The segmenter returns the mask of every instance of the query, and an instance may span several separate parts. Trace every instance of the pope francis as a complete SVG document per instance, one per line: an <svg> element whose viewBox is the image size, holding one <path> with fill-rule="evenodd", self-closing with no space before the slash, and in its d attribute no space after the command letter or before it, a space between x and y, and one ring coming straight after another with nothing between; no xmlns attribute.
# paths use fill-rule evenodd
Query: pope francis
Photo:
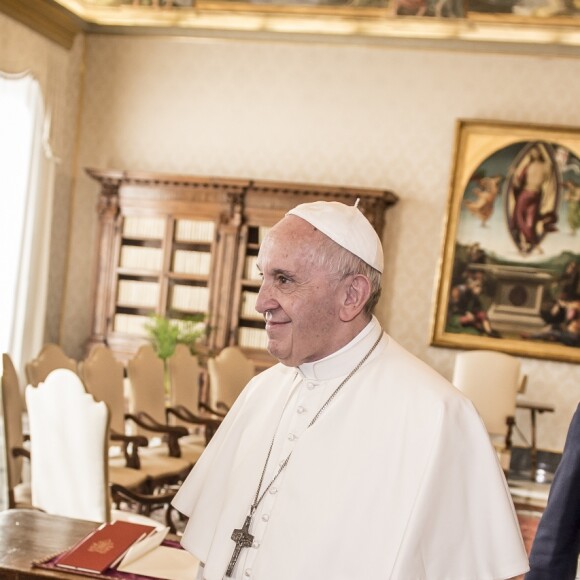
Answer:
<svg viewBox="0 0 580 580"><path fill-rule="evenodd" d="M297 206L270 230L257 256L262 282L256 308L265 318L269 352L281 362L250 380L175 498L174 506L189 518L181 544L202 561L197 580L251 579L265 580L490 580L511 578L528 570L527 559L506 481L484 427L472 404L451 384L388 337L372 313L380 294L383 254L380 238L359 209L336 202L315 202Z"/></svg>

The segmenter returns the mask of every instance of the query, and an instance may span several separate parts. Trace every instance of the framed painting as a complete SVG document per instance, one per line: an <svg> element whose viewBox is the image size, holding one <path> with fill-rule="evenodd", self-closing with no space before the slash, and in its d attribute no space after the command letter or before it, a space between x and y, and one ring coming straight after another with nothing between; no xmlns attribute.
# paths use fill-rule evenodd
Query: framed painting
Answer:
<svg viewBox="0 0 580 580"><path fill-rule="evenodd" d="M517 355L580 363L580 128L554 127L473 120L459 120L457 126L444 239L434 306L431 339L433 345L457 348L499 350Z"/></svg>
<svg viewBox="0 0 580 580"><path fill-rule="evenodd" d="M160 24L175 23L175 18L187 17L199 10L206 11L251 12L265 14L283 14L287 15L344 17L353 16L375 16L382 19L394 16L406 16L434 18L468 18L476 21L494 19L516 24L531 22L575 25L573 20L580 16L580 6L573 0L366 0L57 0L58 3L94 22L107 17L106 9L120 9L116 19L118 25L121 19L132 19L130 9L150 8L157 11L156 18ZM159 9L173 10L174 14L169 20Z"/></svg>

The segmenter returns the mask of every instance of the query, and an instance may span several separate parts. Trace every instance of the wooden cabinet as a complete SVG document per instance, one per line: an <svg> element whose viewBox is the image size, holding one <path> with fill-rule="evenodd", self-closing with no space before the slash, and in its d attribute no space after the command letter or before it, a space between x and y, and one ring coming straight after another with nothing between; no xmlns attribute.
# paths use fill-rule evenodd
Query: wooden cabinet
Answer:
<svg viewBox="0 0 580 580"><path fill-rule="evenodd" d="M87 173L101 184L98 207L99 220L91 345L106 342L121 360L127 360L146 339L144 324L152 313L163 314L176 321L184 321L190 314L205 313L209 331L199 350L206 355L218 352L227 345L239 344L261 369L275 362L265 349L266 339L263 320L254 309L260 282L256 267L256 260L260 243L269 229L290 209L300 203L318 200L338 200L352 205L360 197L359 206L382 236L386 209L398 200L391 191L370 189L335 187L265 181L108 170L87 169Z"/></svg>

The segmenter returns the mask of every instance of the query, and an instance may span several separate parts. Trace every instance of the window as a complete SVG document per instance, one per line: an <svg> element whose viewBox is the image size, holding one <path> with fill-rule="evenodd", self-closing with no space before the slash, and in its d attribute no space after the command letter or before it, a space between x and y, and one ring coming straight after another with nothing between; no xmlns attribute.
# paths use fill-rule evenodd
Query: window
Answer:
<svg viewBox="0 0 580 580"><path fill-rule="evenodd" d="M0 245L2 256L0 271L0 351L10 353L19 371L25 362L37 353L43 342L51 217L52 213L52 190L53 172L51 155L42 135L45 122L44 104L39 83L30 75L7 76L0 74Z"/></svg>

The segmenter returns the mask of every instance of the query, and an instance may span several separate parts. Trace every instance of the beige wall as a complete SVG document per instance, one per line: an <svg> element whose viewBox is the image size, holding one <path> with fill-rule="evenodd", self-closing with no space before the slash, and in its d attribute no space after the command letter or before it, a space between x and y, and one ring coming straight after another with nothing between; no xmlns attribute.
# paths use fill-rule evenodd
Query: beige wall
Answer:
<svg viewBox="0 0 580 580"><path fill-rule="evenodd" d="M389 212L385 236L386 261L385 292L377 315L394 338L449 378L456 351L428 346L434 282L439 258L456 118L478 118L580 126L580 59L419 50L397 48L188 39L89 36L86 41L86 74L74 192L74 222L61 342L69 354L80 357L90 330L91 269L97 184L84 175L83 166L290 180L391 188L402 200ZM568 364L522 358L524 371L529 374L528 397L555 403L558 412L539 418L539 446L560 451L571 415L580 399L580 367ZM529 416L518 411L518 425L529 436Z"/></svg>
<svg viewBox="0 0 580 580"><path fill-rule="evenodd" d="M31 72L41 85L46 108L50 113L52 122L50 140L54 155L60 159L56 169L50 257L50 273L45 334L46 341L59 342L61 306L65 277L72 182L72 168L74 155L78 112L80 80L84 41L80 35L69 52L22 25L0 13L0 70L9 73ZM4 191L0 183L0 195L10 195L10 192Z"/></svg>

